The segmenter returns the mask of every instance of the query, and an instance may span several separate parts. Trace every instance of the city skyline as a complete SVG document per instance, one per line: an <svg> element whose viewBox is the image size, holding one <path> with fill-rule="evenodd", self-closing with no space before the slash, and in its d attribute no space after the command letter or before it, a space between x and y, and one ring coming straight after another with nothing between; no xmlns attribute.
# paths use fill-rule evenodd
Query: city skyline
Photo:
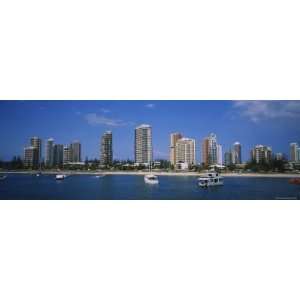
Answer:
<svg viewBox="0 0 300 300"><path fill-rule="evenodd" d="M196 143L196 161L201 162L201 141L213 131L218 137L218 144L222 145L223 155L238 140L242 145L242 159L246 162L250 157L250 151L257 145L262 144L271 146L274 153L279 152L289 155L289 143L300 141L300 130L297 126L300 120L300 105L294 101L135 101L0 101L1 118L0 123L2 129L0 133L1 141L7 141L0 146L0 159L9 160L15 155L23 156L24 147L28 144L28 138L36 136L42 139L42 156L45 160L45 141L53 137L57 143L66 145L75 140L79 140L82 145L82 158L99 158L99 139L107 129L112 131L114 136L114 159L134 159L134 130L136 126L146 123L152 126L153 159L169 159L170 136L171 132L180 132L185 136L195 139Z"/></svg>

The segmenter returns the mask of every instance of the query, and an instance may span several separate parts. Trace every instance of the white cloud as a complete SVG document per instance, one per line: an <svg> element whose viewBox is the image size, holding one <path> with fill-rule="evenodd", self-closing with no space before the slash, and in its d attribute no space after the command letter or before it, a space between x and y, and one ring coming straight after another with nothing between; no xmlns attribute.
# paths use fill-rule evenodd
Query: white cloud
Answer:
<svg viewBox="0 0 300 300"><path fill-rule="evenodd" d="M103 108L100 110L104 113L107 113L112 112L108 109Z"/></svg>
<svg viewBox="0 0 300 300"><path fill-rule="evenodd" d="M234 107L241 116L249 118L252 122L258 122L262 120L270 119L283 118L300 118L300 101L234 101Z"/></svg>
<svg viewBox="0 0 300 300"><path fill-rule="evenodd" d="M130 125L133 123L131 122L126 122L122 120L118 119L109 118L104 116L98 115L95 113L89 113L85 115L85 118L90 125L103 125L115 127L118 127Z"/></svg>
<svg viewBox="0 0 300 300"><path fill-rule="evenodd" d="M147 104L146 103L145 107L151 109L155 108L155 104L151 103Z"/></svg>

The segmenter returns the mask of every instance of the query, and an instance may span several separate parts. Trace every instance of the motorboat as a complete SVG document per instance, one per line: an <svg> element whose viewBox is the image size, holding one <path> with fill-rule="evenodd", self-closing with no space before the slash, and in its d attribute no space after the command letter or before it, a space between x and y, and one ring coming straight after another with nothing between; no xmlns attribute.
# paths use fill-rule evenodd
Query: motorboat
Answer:
<svg viewBox="0 0 300 300"><path fill-rule="evenodd" d="M56 180L62 180L66 178L67 176L64 174L57 174L56 176Z"/></svg>
<svg viewBox="0 0 300 300"><path fill-rule="evenodd" d="M153 174L148 174L144 176L144 179L145 183L152 184L157 184L159 183L158 176L157 176Z"/></svg>
<svg viewBox="0 0 300 300"><path fill-rule="evenodd" d="M224 184L223 179L224 178L217 173L215 172L211 172L199 177L198 180L198 185L201 187L215 186L219 186Z"/></svg>
<svg viewBox="0 0 300 300"><path fill-rule="evenodd" d="M0 175L0 180L4 180L8 177L6 175Z"/></svg>

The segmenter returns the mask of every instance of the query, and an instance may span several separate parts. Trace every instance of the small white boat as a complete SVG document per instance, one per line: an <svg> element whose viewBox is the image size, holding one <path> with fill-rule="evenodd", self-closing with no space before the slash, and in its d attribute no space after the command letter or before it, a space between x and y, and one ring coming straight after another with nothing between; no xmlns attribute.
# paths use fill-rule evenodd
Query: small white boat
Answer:
<svg viewBox="0 0 300 300"><path fill-rule="evenodd" d="M66 178L67 176L64 174L57 174L56 176L56 180L62 180Z"/></svg>
<svg viewBox="0 0 300 300"><path fill-rule="evenodd" d="M208 174L199 177L198 180L198 185L202 187L215 186L217 186L224 185L223 178L223 177L219 175L219 174L215 172L210 172L212 173L206 173Z"/></svg>
<svg viewBox="0 0 300 300"><path fill-rule="evenodd" d="M148 174L144 176L144 179L145 183L152 184L157 184L159 183L158 176L152 174Z"/></svg>
<svg viewBox="0 0 300 300"><path fill-rule="evenodd" d="M4 180L8 177L6 175L0 175L0 180Z"/></svg>
<svg viewBox="0 0 300 300"><path fill-rule="evenodd" d="M101 178L105 176L106 175L97 175L94 177L99 178Z"/></svg>

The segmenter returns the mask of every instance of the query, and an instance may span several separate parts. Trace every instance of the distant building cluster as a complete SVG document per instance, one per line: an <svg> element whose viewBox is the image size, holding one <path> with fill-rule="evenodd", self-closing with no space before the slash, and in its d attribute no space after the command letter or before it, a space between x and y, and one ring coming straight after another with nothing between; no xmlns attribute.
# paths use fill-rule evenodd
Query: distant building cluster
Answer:
<svg viewBox="0 0 300 300"><path fill-rule="evenodd" d="M205 167L215 166L219 167L237 165L242 165L242 146L239 142L235 142L228 151L223 154L222 144L218 144L216 134L211 133L206 137L202 139L200 150L201 164ZM181 132L174 132L170 134L169 161L173 168L184 170L196 165L196 140L189 137L185 137ZM83 164L81 156L82 151L80 142L76 140L68 145L56 144L53 138L49 138L45 144L45 160L44 162L46 167L59 167L70 164ZM135 165L142 165L147 166L153 162L152 127L146 123L136 127L134 133L134 157ZM30 145L24 148L24 166L29 167L36 168L42 164L42 142L41 138L35 136L30 139ZM265 145L256 145L250 152L251 161L259 164L264 163L268 163L273 159L278 161L286 159L283 153L278 153L272 154L272 148ZM100 166L113 166L113 135L111 131L105 131L100 139ZM298 144L294 142L290 144L290 163L300 163L300 148Z"/></svg>
<svg viewBox="0 0 300 300"><path fill-rule="evenodd" d="M64 164L73 163L81 163L81 145L79 141L73 141L70 145L56 144L55 143L53 138L49 138L46 142L45 147L45 166L50 168L53 167L60 167ZM42 161L42 142L41 138L37 137L32 137L30 140L30 146L24 148L24 159L23 159L25 167L37 168L41 165Z"/></svg>

